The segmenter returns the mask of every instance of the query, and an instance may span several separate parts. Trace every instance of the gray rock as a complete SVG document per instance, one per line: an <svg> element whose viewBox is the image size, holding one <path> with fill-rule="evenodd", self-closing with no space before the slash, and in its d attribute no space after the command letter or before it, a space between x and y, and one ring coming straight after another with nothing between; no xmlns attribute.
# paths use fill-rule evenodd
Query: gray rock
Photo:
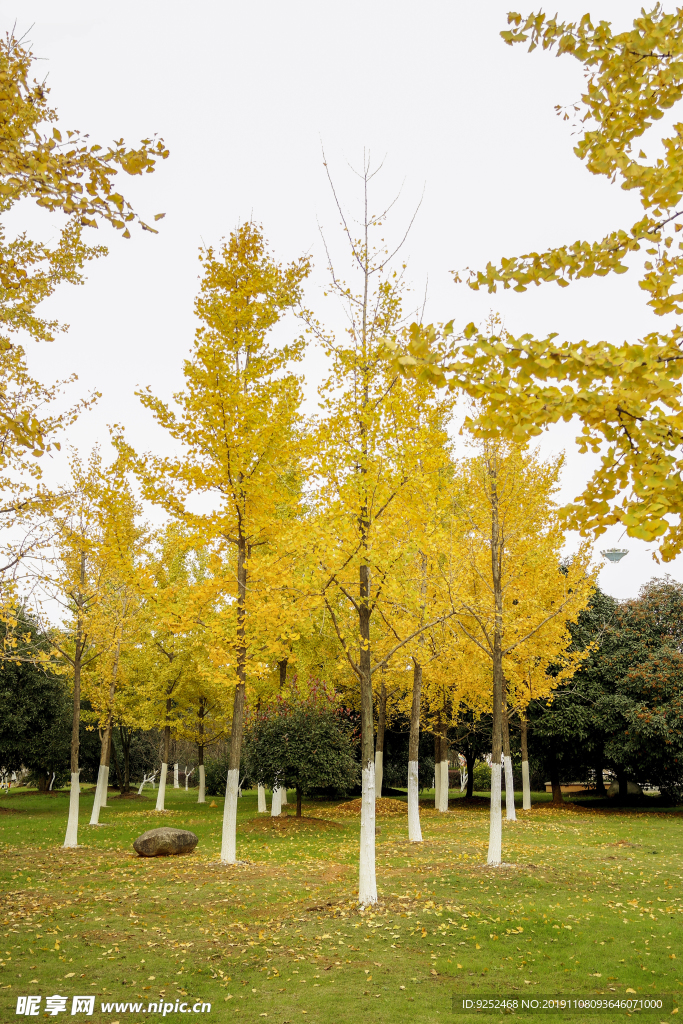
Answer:
<svg viewBox="0 0 683 1024"><path fill-rule="evenodd" d="M147 831L134 841L133 846L136 852L143 857L175 855L191 853L195 848L198 842L198 837L192 832L167 826Z"/></svg>

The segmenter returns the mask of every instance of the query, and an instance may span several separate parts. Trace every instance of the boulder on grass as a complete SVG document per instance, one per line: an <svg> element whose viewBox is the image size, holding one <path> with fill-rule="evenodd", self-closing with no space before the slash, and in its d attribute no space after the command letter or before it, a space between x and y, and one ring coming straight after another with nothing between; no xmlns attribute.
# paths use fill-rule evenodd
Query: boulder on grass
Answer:
<svg viewBox="0 0 683 1024"><path fill-rule="evenodd" d="M167 826L147 831L134 841L133 846L138 855L146 857L176 855L191 853L195 848L198 842L198 837L192 832Z"/></svg>

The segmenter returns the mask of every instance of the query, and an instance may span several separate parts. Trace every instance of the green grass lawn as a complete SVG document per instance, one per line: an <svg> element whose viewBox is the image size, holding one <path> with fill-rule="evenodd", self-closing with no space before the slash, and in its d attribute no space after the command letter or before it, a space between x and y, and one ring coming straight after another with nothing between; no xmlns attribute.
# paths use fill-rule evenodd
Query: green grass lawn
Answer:
<svg viewBox="0 0 683 1024"><path fill-rule="evenodd" d="M168 812L155 813L153 793L135 801L111 797L100 827L88 826L93 795L82 796L79 850L62 850L69 794L42 796L21 790L0 798L1 969L0 974L0 1022L16 1021L17 996L41 994L40 1019L133 1023L165 1018L162 1013L130 1011L130 1003L167 1005L166 1017L182 1021L180 1005L212 1004L191 1014L206 1021L349 1022L392 1022L482 1019L482 1014L453 1013L452 996L602 994L606 996L675 994L683 990L681 816L673 813L552 809L545 794L537 794L533 810L504 825L504 858L512 867L495 870L486 867L488 809L463 805L453 797L448 815L424 808L422 845L408 843L406 813L378 818L377 868L380 903L365 913L356 906L359 820L333 803L304 803L304 813L318 821L272 820L256 814L256 793L246 793L238 804L238 867L218 864L223 799L207 798L218 806L196 805L196 792L168 791ZM196 853L180 858L137 858L130 844L139 833L164 823L189 828L200 837ZM95 1013L70 1015L73 995L96 995ZM66 1012L45 1018L45 996L68 996ZM625 1010L602 1013L601 1021L626 1019ZM670 1011L647 1016L652 1021L670 1019ZM492 1022L505 1019L498 1011L484 1016Z"/></svg>

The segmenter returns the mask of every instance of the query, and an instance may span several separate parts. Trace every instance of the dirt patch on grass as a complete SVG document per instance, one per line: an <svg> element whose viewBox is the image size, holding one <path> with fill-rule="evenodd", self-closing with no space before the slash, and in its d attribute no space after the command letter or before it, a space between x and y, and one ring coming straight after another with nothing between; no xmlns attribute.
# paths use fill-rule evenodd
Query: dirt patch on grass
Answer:
<svg viewBox="0 0 683 1024"><path fill-rule="evenodd" d="M18 809L0 807L0 814L19 814L24 813Z"/></svg>
<svg viewBox="0 0 683 1024"><path fill-rule="evenodd" d="M551 802L545 802L532 805L531 811L555 811L560 812L587 813L592 813L594 809L585 807L581 805L571 803L555 804Z"/></svg>
<svg viewBox="0 0 683 1024"><path fill-rule="evenodd" d="M123 794L117 793L110 798L113 800L117 800L121 799L126 800L134 800L145 801L148 799L146 797L136 792L132 792ZM108 801L110 799L108 793Z"/></svg>
<svg viewBox="0 0 683 1024"><path fill-rule="evenodd" d="M70 792L67 790L45 791L42 792L37 790L25 790L17 788L11 791L15 794L23 797L28 796L37 796L54 798L56 797L69 796ZM84 793L83 788L79 792Z"/></svg>
<svg viewBox="0 0 683 1024"><path fill-rule="evenodd" d="M320 830L337 829L342 828L339 824L331 820L301 815L300 819L293 815L282 815L278 817L269 816L253 819L251 823L244 827L244 831L254 831L263 832L274 831L279 832L296 830L307 827L315 828Z"/></svg>
<svg viewBox="0 0 683 1024"><path fill-rule="evenodd" d="M375 810L376 816L382 816L398 814L407 815L407 804L400 800L382 797L375 800ZM344 816L360 816L362 800L360 798L344 803L335 808L334 814Z"/></svg>
<svg viewBox="0 0 683 1024"><path fill-rule="evenodd" d="M456 810L461 807L470 808L475 808L490 807L490 798L475 796L468 798L467 797L457 798L449 802L449 809Z"/></svg>

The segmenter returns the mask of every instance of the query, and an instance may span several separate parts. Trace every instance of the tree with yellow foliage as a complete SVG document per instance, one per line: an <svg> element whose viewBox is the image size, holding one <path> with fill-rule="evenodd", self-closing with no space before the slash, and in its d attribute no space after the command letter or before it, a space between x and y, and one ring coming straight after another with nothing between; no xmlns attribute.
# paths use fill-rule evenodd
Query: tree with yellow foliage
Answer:
<svg viewBox="0 0 683 1024"><path fill-rule="evenodd" d="M206 659L204 649L205 631L197 620L208 613L204 552L196 551L182 525L171 523L154 537L151 548L139 563L136 582L139 605L135 642L122 652L119 669L125 681L116 706L117 717L127 725L137 723L148 729L156 728L162 731L161 768L156 807L160 811L165 810L165 798L172 737L187 734L187 722L195 718L202 695L202 666Z"/></svg>
<svg viewBox="0 0 683 1024"><path fill-rule="evenodd" d="M656 542L662 560L670 560L683 550L683 329L679 323L636 339L561 341L555 331L544 338L478 329L473 322L457 332L452 321L444 326L412 324L405 337L388 339L393 360L406 372L470 395L482 404L476 430L491 439L503 436L522 443L554 423L580 418L579 451L600 454L600 463L579 498L564 510L569 527L598 537L611 524L622 523L629 536ZM553 284L563 288L585 278L626 273L645 251L637 288L658 317L683 313L683 256L681 252L683 134L678 130L676 108L683 98L683 9L668 12L658 3L618 31L606 19L594 23L589 14L568 23L539 11L525 16L511 11L502 39L510 46L522 44L580 62L586 89L573 107L556 109L563 118L575 118L578 134L573 151L589 171L638 196L642 210L636 220L615 228L600 239L581 239L544 251L511 256L454 276L474 289L527 291L529 287ZM640 146L645 134L658 155L650 158ZM655 121L665 128L656 134Z"/></svg>
<svg viewBox="0 0 683 1024"><path fill-rule="evenodd" d="M106 559L98 557L102 537L101 458L99 451L94 449L85 467L76 453L70 457L71 483L54 503L51 519L52 543L34 568L33 598L41 600L37 610L44 624L44 632L55 654L72 677L73 691L73 707L71 749L71 785L68 821L64 847L78 846L79 778L79 735L83 674L116 643L115 637L103 624L97 606L110 585L110 567ZM62 618L61 627L54 626L55 616ZM45 619L46 606L52 621Z"/></svg>
<svg viewBox="0 0 683 1024"><path fill-rule="evenodd" d="M36 312L38 305L50 296L61 282L81 283L84 263L107 252L103 246L90 247L82 240L83 227L96 227L103 220L130 238L130 226L137 221L145 231L155 232L155 228L141 220L114 184L119 171L131 175L154 172L157 162L169 156L162 139L143 139L138 148L129 149L122 140L103 148L78 131L59 132L56 111L48 104L49 90L45 82L31 79L36 70L33 54L9 32L0 43L0 215L7 213L24 200L31 200L47 212L65 215L55 245L34 242L23 231L10 241L0 226L0 432L11 436L12 445L40 455L49 450L54 423L43 419L41 407L47 396L35 382L28 383L22 348L11 344L10 335L25 331L38 341L51 341L60 326ZM45 131L47 125L53 125L51 133ZM18 406L17 395L23 396Z"/></svg>
<svg viewBox="0 0 683 1024"><path fill-rule="evenodd" d="M85 675L83 691L91 704L93 715L101 735L101 753L98 777L90 824L98 825L100 808L106 806L113 723L121 679L121 659L139 643L142 618L141 596L137 581L149 538L148 531L138 522L141 510L133 495L127 476L128 465L119 458L112 466L100 471L96 492L95 506L98 528L90 548L90 562L98 566L101 579L98 598L90 617L91 629L98 637L102 652Z"/></svg>
<svg viewBox="0 0 683 1024"><path fill-rule="evenodd" d="M201 252L203 275L195 309L200 322L191 357L184 364L185 390L175 395L177 412L146 389L140 397L157 421L183 449L177 458L160 459L149 454L139 465L144 494L186 525L196 547L207 546L210 553L208 589L214 596L213 611L205 625L204 639L216 672L233 695L231 740L221 861L234 864L236 858L236 813L247 679L260 673L266 659L264 641L271 637L276 644L279 615L275 596L281 586L280 571L293 545L289 537L287 508L300 500L291 480L301 460L301 384L289 366L303 357L303 340L275 348L267 336L282 316L299 302L301 284L310 270L306 257L284 267L276 263L268 251L261 229L253 223L244 223L217 250L209 248ZM184 613L189 624L194 613L191 606ZM210 504L198 510L198 498Z"/></svg>
<svg viewBox="0 0 683 1024"><path fill-rule="evenodd" d="M563 536L554 499L562 459L543 463L519 446L482 441L479 454L467 463L458 499L462 516L467 522L463 558L465 566L458 595L458 613L451 623L490 661L493 685L481 694L480 710L491 710L493 721L491 803L488 863L501 864L501 783L504 711L506 704L507 679L512 681L513 692L521 691L528 659L537 660L544 669L562 660L562 653L572 642L567 626L588 603L597 570L589 568L590 552L585 544L571 559L562 561ZM557 677L546 674L545 693L550 692ZM564 662L567 673L573 669L569 655Z"/></svg>
<svg viewBox="0 0 683 1024"><path fill-rule="evenodd" d="M442 454L446 438L443 404L429 396L429 388L403 380L401 374L388 368L384 356L384 338L399 329L403 319L401 274L391 269L391 256L383 239L376 244L377 231L384 232L385 213L370 215L368 187L374 174L366 162L362 173L364 213L358 238L354 239L341 206L353 272L359 277L357 291L346 285L330 264L331 289L343 304L348 324L345 338L327 331L311 317L308 324L330 362L330 371L320 390L322 411L314 443L312 509L309 532L311 589L323 602L358 690L361 719L362 800L359 869L359 901L363 906L376 902L375 843L375 765L372 678L430 622L424 621L395 638L382 620L386 612L399 605L419 605L420 589L404 587L404 564L411 563L419 544L421 525L414 511L417 492L431 486L427 465Z"/></svg>

